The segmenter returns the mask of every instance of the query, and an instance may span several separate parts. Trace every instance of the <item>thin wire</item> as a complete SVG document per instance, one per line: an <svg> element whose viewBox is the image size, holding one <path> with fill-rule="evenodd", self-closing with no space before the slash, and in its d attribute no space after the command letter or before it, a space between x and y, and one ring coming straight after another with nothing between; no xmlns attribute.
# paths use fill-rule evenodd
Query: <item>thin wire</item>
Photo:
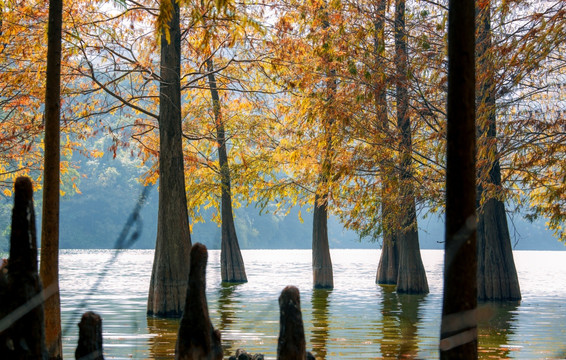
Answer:
<svg viewBox="0 0 566 360"><path fill-rule="evenodd" d="M129 217L116 241L113 249L115 250L111 258L107 261L102 270L99 274L94 284L81 302L71 315L71 319L62 332L62 336L66 336L70 329L76 325L79 317L82 316L82 312L85 308L89 299L97 292L98 288L114 263L123 249L128 249L135 244L141 235L143 228L143 223L140 216L140 212L146 201L153 186L151 185L144 187L132 212Z"/></svg>

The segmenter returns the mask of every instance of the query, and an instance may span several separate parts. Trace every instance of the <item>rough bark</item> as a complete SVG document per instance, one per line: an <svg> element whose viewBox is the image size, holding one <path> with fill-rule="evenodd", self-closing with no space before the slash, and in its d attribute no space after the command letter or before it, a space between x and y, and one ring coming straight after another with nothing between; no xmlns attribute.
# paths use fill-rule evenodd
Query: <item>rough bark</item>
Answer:
<svg viewBox="0 0 566 360"><path fill-rule="evenodd" d="M75 358L78 360L103 360L103 348L102 325L102 320L100 316L93 312L89 311L84 313L78 326L79 328L79 336L78 345L75 352Z"/></svg>
<svg viewBox="0 0 566 360"><path fill-rule="evenodd" d="M408 59L405 29L405 0L395 0L395 52L396 74L397 125L400 136L400 200L402 211L400 215L400 229L397 234L397 239L399 255L399 266L397 282L397 293L424 294L430 292L420 252L414 191L412 164L412 145L411 122L408 112L409 106L407 64Z"/></svg>
<svg viewBox="0 0 566 360"><path fill-rule="evenodd" d="M48 355L45 344L45 332L43 299L41 282L38 275L36 230L33 200L33 190L31 180L26 177L18 177L15 183L15 192L11 226L10 251L7 273L0 269L0 354L7 359L47 359Z"/></svg>
<svg viewBox="0 0 566 360"><path fill-rule="evenodd" d="M213 103L213 109L215 120L219 161L219 165L221 181L221 272L222 282L237 283L247 282L247 278L244 264L239 245L234 222L231 195L231 181L227 150L226 135L222 115L219 95L214 70L213 61L208 58L207 63L209 84Z"/></svg>
<svg viewBox="0 0 566 360"><path fill-rule="evenodd" d="M383 238L382 248L376 274L376 283L381 284L397 284L399 262L395 219L390 215L393 214L392 205L392 198L390 193L392 173L386 166L381 166L380 172L382 181L381 190L381 223ZM374 53L375 71L374 98L377 118L376 125L377 133L388 135L389 129L387 107L384 54L385 50L385 37L384 33L385 25L386 1L379 1L377 5L376 13L374 21Z"/></svg>
<svg viewBox="0 0 566 360"><path fill-rule="evenodd" d="M206 297L206 266L208 257L207 248L200 243L196 243L191 249L190 258L190 271L187 291L185 308L179 328L175 353L175 359L184 360L218 360L222 359L222 349L220 341L220 332L214 329L210 320L209 315Z"/></svg>
<svg viewBox="0 0 566 360"><path fill-rule="evenodd" d="M49 0L49 9L48 41L47 58L45 102L44 174L41 240L41 249L40 276L45 289L53 289L52 294L45 299L45 338L50 359L62 359L62 351L60 301L58 269L59 241L60 152L60 101L62 14L62 0Z"/></svg>
<svg viewBox="0 0 566 360"><path fill-rule="evenodd" d="M277 355L277 360L300 360L306 358L306 345L304 333L304 329L300 304L300 294L298 288L291 286L287 286L283 290L279 298L280 314L280 331L278 340Z"/></svg>
<svg viewBox="0 0 566 360"><path fill-rule="evenodd" d="M475 0L450 0L449 5L448 34L448 87L447 110L447 157L446 180L446 225L444 271L444 286L440 344L440 359L477 359L477 323L476 316L477 294L476 201L476 169L475 162L476 140L475 111Z"/></svg>
<svg viewBox="0 0 566 360"><path fill-rule="evenodd" d="M161 70L159 124L159 175L159 196L156 246L148 299L148 315L163 317L181 317L184 306L189 268L189 255L191 244L185 187L182 141L182 130L180 76L181 43L180 39L179 6L175 0L170 0L173 13L169 21L170 42L168 42L164 30L161 39Z"/></svg>
<svg viewBox="0 0 566 360"><path fill-rule="evenodd" d="M328 240L327 219L328 213L326 200L321 200L318 194L315 197L315 206L313 216L312 262L313 272L313 285L315 289L324 288L329 289L333 288L333 272Z"/></svg>
<svg viewBox="0 0 566 360"><path fill-rule="evenodd" d="M492 46L490 25L491 17L490 2L486 2L478 12L478 38L477 49L479 82L478 107L478 118L484 121L478 121L478 136L481 140L486 152L493 155L495 159L492 163L485 164L489 170L485 180L480 172L478 188L478 271L477 275L478 283L478 299L484 301L521 300L521 294L517 273L514 262L504 202L483 190L485 185L497 189L501 188L501 172L497 147L496 100L494 78L494 66L489 50ZM483 156L484 159L492 156ZM480 202L485 198L483 204Z"/></svg>
<svg viewBox="0 0 566 360"><path fill-rule="evenodd" d="M398 277L399 261L398 250L396 238L391 232L388 231L383 234L383 241L376 277L376 283L384 285L396 285ZM382 204L382 210L384 207Z"/></svg>

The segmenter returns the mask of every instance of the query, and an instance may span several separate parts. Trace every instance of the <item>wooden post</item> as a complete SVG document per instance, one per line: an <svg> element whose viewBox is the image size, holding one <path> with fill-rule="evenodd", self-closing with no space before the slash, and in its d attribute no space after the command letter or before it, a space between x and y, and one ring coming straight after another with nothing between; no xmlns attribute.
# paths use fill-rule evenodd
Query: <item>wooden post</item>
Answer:
<svg viewBox="0 0 566 360"><path fill-rule="evenodd" d="M291 286L287 286L283 290L279 298L280 314L280 330L278 342L277 355L277 360L298 360L306 359L306 345L304 333L304 329L300 305L300 294L298 288Z"/></svg>
<svg viewBox="0 0 566 360"><path fill-rule="evenodd" d="M190 263L189 280L186 297L186 301L182 318L179 329L175 352L175 359L180 360L221 360L223 354L221 346L220 332L214 329L209 317L206 295L206 267L208 255L206 246L197 242L193 246L190 253Z"/></svg>
<svg viewBox="0 0 566 360"><path fill-rule="evenodd" d="M16 179L10 243L10 255L7 274L1 274L0 289L0 352L2 358L19 359L46 359L44 315L42 287L38 274L36 228L33 201L33 188L31 180L26 177L20 177Z"/></svg>
<svg viewBox="0 0 566 360"><path fill-rule="evenodd" d="M78 326L79 328L79 336L78 345L75 352L75 359L79 360L104 360L103 354L102 325L102 320L100 316L93 312L89 311L84 313Z"/></svg>

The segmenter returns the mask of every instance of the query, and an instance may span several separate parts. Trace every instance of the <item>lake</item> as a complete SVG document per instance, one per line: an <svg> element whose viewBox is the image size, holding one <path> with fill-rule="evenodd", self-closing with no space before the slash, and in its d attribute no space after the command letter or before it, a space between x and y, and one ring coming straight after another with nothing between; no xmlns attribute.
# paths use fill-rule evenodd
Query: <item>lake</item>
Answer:
<svg viewBox="0 0 566 360"><path fill-rule="evenodd" d="M443 250L423 250L422 254L431 292L425 296L398 295L390 288L374 284L380 250L331 250L335 287L332 291L312 290L311 250L246 250L242 251L249 283L229 286L220 286L220 251L210 250L207 271L207 296L212 325L221 331L226 356L241 347L252 353L259 352L274 360L276 354L279 320L278 296L285 285L296 285L300 290L307 348L319 359L437 358L442 297ZM102 315L105 359L173 359L178 321L146 318L146 302L154 250L121 250L110 268L107 264L116 252L112 250L62 250L60 258L60 279L65 359L74 358L80 315L89 309ZM523 298L520 303L484 304L488 317L481 322L479 329L480 358L510 358L533 359L566 357L566 252L515 251L515 257ZM89 293L90 289L98 282L97 291ZM99 275L109 268L104 278Z"/></svg>

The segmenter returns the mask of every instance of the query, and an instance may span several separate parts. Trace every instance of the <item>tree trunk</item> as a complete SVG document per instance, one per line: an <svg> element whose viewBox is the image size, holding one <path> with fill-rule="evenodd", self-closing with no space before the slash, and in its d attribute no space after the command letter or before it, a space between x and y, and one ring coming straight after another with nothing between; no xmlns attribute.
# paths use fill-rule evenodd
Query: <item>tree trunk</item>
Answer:
<svg viewBox="0 0 566 360"><path fill-rule="evenodd" d="M332 110L335 95L337 90L336 73L334 69L327 68L327 82L326 86L327 94L327 102L325 106L325 114L322 120L322 124L325 140L325 153L323 154L321 170L315 196L313 218L312 249L313 285L315 289L333 289L333 274L332 265L329 248L327 220L328 219L329 181L331 175L332 161L332 132L333 118L334 114ZM329 28L328 14L326 8L322 13L323 19L322 23L325 30ZM325 57L325 61L327 65L329 61Z"/></svg>
<svg viewBox="0 0 566 360"><path fill-rule="evenodd" d="M328 241L327 218L328 213L327 206L327 199L321 199L317 192L315 196L315 204L313 216L313 231L312 254L313 278L313 285L315 289L320 289L324 288L329 289L333 288L333 273Z"/></svg>
<svg viewBox="0 0 566 360"><path fill-rule="evenodd" d="M477 323L476 316L477 294L476 201L476 168L475 163L476 141L475 110L475 0L450 0L449 5L448 36L448 87L447 110L447 157L446 180L446 223L444 273L444 285L440 348L440 359L477 359Z"/></svg>
<svg viewBox="0 0 566 360"><path fill-rule="evenodd" d="M395 222L392 216L392 198L390 193L391 185L391 172L386 166L382 166L380 170L382 179L381 196L382 204L381 202L383 244L376 275L376 283L381 284L389 284L393 285L397 283L398 275L399 262L396 227ZM385 24L386 5L386 1L378 1L374 23L374 43L375 71L374 96L377 118L376 124L378 132L385 134L389 133L386 92L387 88L385 78L385 66L384 62L385 42L384 28Z"/></svg>
<svg viewBox="0 0 566 360"><path fill-rule="evenodd" d="M397 74L396 89L397 111L397 125L400 135L400 199L401 207L400 222L401 228L397 235L399 258L399 266L397 282L397 293L424 294L429 292L428 284L420 252L414 191L412 167L412 143L411 124L408 112L409 105L408 98L408 86L407 63L408 59L405 34L405 0L395 0L395 28L396 68Z"/></svg>
<svg viewBox="0 0 566 360"><path fill-rule="evenodd" d="M179 6L175 0L163 0L171 2L172 13L169 22L170 43L168 41L164 30L161 39L161 70L159 124L160 151L159 156L159 198L156 246L148 299L147 314L162 317L180 317L184 308L189 268L189 255L191 244L185 188L182 140L180 74L180 65L181 53Z"/></svg>
<svg viewBox="0 0 566 360"><path fill-rule="evenodd" d="M52 290L52 295L46 297L44 306L45 312L45 338L50 359L62 359L62 351L60 301L58 270L59 240L60 153L60 137L61 47L62 21L62 0L50 0L49 5L48 45L46 77L45 109L44 170L41 247L40 275L44 288Z"/></svg>
<svg viewBox="0 0 566 360"><path fill-rule="evenodd" d="M485 192L483 184L484 178L480 171L477 200L479 209L478 230L478 299L487 301L520 300L521 296L517 274L514 262L506 215L504 202ZM478 42L477 47L479 83L478 110L478 135L487 154L481 157L485 159L495 158L494 162L485 164L489 171L485 180L489 186L497 189L501 189L501 173L497 147L496 106L493 61L490 54L491 43L490 16L490 2L487 2L482 8L478 9L479 20L478 29ZM483 197L487 197L482 205L481 201Z"/></svg>
<svg viewBox="0 0 566 360"><path fill-rule="evenodd" d="M283 290L279 298L280 316L280 330L277 349L277 360L299 360L306 359L306 344L300 302L300 294L298 288L291 286L286 286Z"/></svg>
<svg viewBox="0 0 566 360"><path fill-rule="evenodd" d="M88 311L83 314L80 323L78 324L79 330L79 338L77 347L75 353L75 360L104 360L103 353L102 319L98 314Z"/></svg>
<svg viewBox="0 0 566 360"><path fill-rule="evenodd" d="M247 282L247 278L244 264L239 245L234 222L231 197L231 186L230 171L228 160L225 132L218 90L214 72L213 60L207 59L207 67L209 72L208 77L212 100L217 134L217 142L219 157L219 163L221 182L221 216L222 220L221 229L221 274L222 282L239 283Z"/></svg>
<svg viewBox="0 0 566 360"><path fill-rule="evenodd" d="M190 271L186 299L186 303L181 322L179 327L175 350L175 359L182 360L218 360L222 359L222 349L221 345L220 332L214 329L210 320L206 296L206 266L208 258L207 248L200 243L196 243L191 250L190 257Z"/></svg>
<svg viewBox="0 0 566 360"><path fill-rule="evenodd" d="M16 179L14 190L14 204L12 216L10 243L10 256L5 277L6 269L0 269L0 353L3 359L46 359L48 355L45 344L45 331L43 297L41 283L38 274L36 229L33 196L33 187L30 179L26 177L20 177ZM18 314L21 309L25 309L23 313Z"/></svg>

